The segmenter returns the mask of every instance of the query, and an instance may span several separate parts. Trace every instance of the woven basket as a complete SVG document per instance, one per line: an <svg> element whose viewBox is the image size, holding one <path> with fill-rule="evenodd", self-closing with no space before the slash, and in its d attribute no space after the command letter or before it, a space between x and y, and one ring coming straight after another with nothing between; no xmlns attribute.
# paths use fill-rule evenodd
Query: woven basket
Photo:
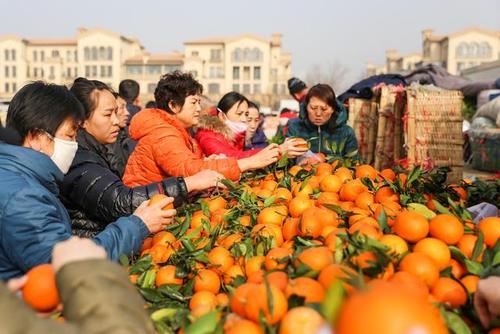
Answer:
<svg viewBox="0 0 500 334"><path fill-rule="evenodd" d="M348 123L354 130L358 143L358 151L361 157L365 162L370 164L374 162L375 143L377 132L377 107L376 98L368 100L367 99L349 98L349 118Z"/></svg>

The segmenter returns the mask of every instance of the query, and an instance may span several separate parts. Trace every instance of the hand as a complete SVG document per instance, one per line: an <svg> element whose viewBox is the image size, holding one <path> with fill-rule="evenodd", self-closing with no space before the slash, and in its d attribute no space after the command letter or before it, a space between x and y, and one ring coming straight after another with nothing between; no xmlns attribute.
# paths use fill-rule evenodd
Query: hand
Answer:
<svg viewBox="0 0 500 334"><path fill-rule="evenodd" d="M176 209L162 210L162 208L173 202L173 197L168 197L149 206L149 200L144 202L135 210L134 215L140 218L144 223L147 227L150 233L155 233L160 231L164 229L168 225L172 222L176 214Z"/></svg>
<svg viewBox="0 0 500 334"><path fill-rule="evenodd" d="M301 156L309 150L306 146L302 145L299 146L297 141L293 138L287 138L284 143L280 145L280 150L282 154L287 153L288 157L293 158L297 158L295 157Z"/></svg>
<svg viewBox="0 0 500 334"><path fill-rule="evenodd" d="M226 187L219 181L225 178L223 175L213 170L206 169L199 172L194 175L184 178L188 192L195 191L201 191L210 188L218 186L219 187Z"/></svg>
<svg viewBox="0 0 500 334"><path fill-rule="evenodd" d="M493 276L488 278L480 280L478 284L477 290L474 297L474 305L477 312L480 320L482 324L485 328L489 327L492 320L496 317L500 316L500 277Z"/></svg>
<svg viewBox="0 0 500 334"><path fill-rule="evenodd" d="M106 259L106 251L100 246L90 239L76 237L72 237L67 240L58 243L54 246L52 254L52 264L55 272L56 272L67 263L90 259Z"/></svg>
<svg viewBox="0 0 500 334"><path fill-rule="evenodd" d="M250 161L250 169L257 169L265 167L277 161L279 157L280 153L279 148L277 144L271 144L259 152L252 156L248 158Z"/></svg>
<svg viewBox="0 0 500 334"><path fill-rule="evenodd" d="M27 276L25 275L20 277L11 279L7 282L7 288L13 293L15 293L23 288L27 281Z"/></svg>
<svg viewBox="0 0 500 334"><path fill-rule="evenodd" d="M209 156L204 158L204 160L214 160L223 159L227 159L227 156L224 154L213 154Z"/></svg>

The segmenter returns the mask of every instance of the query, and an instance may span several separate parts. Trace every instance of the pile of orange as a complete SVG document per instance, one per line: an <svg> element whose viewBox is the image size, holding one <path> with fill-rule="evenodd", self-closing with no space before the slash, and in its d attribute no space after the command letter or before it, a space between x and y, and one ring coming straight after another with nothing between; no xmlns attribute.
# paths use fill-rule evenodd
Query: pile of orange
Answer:
<svg viewBox="0 0 500 334"><path fill-rule="evenodd" d="M476 290L479 279L477 274L468 271L465 261L481 261L485 250L492 250L500 237L500 218L485 218L477 225L450 214L438 214L429 219L422 213L406 208L391 183L396 182L404 185L407 177L388 168L379 172L369 165L360 165L353 169L341 167L337 161L331 164L323 162L313 166L293 167L285 173L267 175L264 179L253 180L241 186L246 195L234 199L226 194L203 200L204 208L192 212L189 226L182 236L165 230L145 240L141 256L150 256L156 276L155 286L169 285L175 287L193 286L185 302L192 315L188 323L215 311L225 333L265 333L265 325L279 333L314 333L324 326L330 326L339 334L370 333L410 333L412 329L420 333L447 333L447 326L434 303L440 303L452 311L471 306L471 296ZM185 249L186 240L190 241L196 250L202 250L205 256L194 264L189 275L180 275L175 263L177 253ZM343 301L333 316L324 313L327 307L315 307L331 301L329 295L341 286L344 293ZM480 230L484 238L484 247L478 257L472 258ZM458 186L454 189L465 199L467 194ZM283 181L284 176L292 176L289 188ZM243 197L253 197L252 205L242 202ZM299 173L310 175L304 179L295 178ZM436 211L432 201L428 201L428 209ZM136 283L138 274L130 277ZM177 217L181 224L186 217Z"/></svg>

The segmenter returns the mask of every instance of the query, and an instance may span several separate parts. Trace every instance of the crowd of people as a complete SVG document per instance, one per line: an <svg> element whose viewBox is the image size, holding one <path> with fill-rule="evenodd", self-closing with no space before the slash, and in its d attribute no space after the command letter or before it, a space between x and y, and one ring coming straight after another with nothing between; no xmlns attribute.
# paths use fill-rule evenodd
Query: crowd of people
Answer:
<svg viewBox="0 0 500 334"><path fill-rule="evenodd" d="M206 110L201 107L203 88L190 74L177 71L162 76L155 91L155 100L142 109L139 98L139 85L132 80L123 80L117 92L100 81L77 78L70 88L39 82L28 83L13 98L8 109L6 126L0 132L0 278L13 284L29 270L38 264L49 263L63 267L62 253L80 253L79 266L66 266L75 270L55 269L62 276L60 289L74 284L68 281L89 266L98 269L94 279L103 283L102 289L106 290L111 284L105 282L114 279L124 283L98 295L110 300L121 291L124 297L116 298L116 303L126 296L125 275L102 259L105 253L108 259L116 262L121 254L129 256L137 253L146 237L163 229L174 220L176 209L162 210L169 202L177 207L188 201L190 193L203 191L218 186L223 178L237 181L245 171L263 168L275 163L285 154L292 159L310 158L320 153L357 158L357 142L352 128L347 126L347 109L338 101L332 87L321 83L311 87L295 77L288 81L290 93L301 105L297 118L293 113L284 116L291 119L278 130L286 139L280 144L268 144L263 129L263 120L257 104L238 92L229 92L222 97L214 109ZM142 328L143 332L152 331L136 295L127 300L131 314L121 314L120 319L127 318L122 328ZM12 296L1 291L0 308L13 312L9 305L17 303ZM83 302L63 293L64 307L70 311ZM155 194L166 194L168 198L150 206L148 199ZM85 315L76 312L73 320L83 325ZM33 319L32 330L43 328L42 320ZM99 276L100 271L116 273L117 278ZM296 137L309 141L309 148L299 145ZM97 313L110 311L100 308Z"/></svg>

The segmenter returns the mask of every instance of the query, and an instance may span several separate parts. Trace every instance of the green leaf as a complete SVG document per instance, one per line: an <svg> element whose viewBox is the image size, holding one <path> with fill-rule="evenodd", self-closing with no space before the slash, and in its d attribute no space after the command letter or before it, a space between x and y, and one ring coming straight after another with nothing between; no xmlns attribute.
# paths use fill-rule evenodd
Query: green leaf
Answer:
<svg viewBox="0 0 500 334"><path fill-rule="evenodd" d="M484 236L483 234L479 229L478 234L478 239L477 239L474 247L473 250L471 258L473 261L477 261L476 260L481 253L484 248Z"/></svg>
<svg viewBox="0 0 500 334"><path fill-rule="evenodd" d="M155 322L164 320L165 319L169 319L175 316L177 309L171 308L163 308L158 310L157 310L151 314L150 318Z"/></svg>
<svg viewBox="0 0 500 334"><path fill-rule="evenodd" d="M161 302L164 298L160 293L160 292L154 289L150 288L140 288L139 291L146 301L153 303L157 303Z"/></svg>
<svg viewBox="0 0 500 334"><path fill-rule="evenodd" d="M465 265L467 270L472 274L476 275L481 276L484 269L482 265L480 263L465 259Z"/></svg>
<svg viewBox="0 0 500 334"><path fill-rule="evenodd" d="M345 297L345 290L341 281L342 280L336 280L328 289L324 300L320 308L321 313L328 323L335 323L339 312Z"/></svg>
<svg viewBox="0 0 500 334"><path fill-rule="evenodd" d="M201 207L202 211L205 216L210 217L210 212L207 204L205 200L202 200L201 203Z"/></svg>
<svg viewBox="0 0 500 334"><path fill-rule="evenodd" d="M128 267L130 264L129 259L126 255L122 254L120 254L119 259L120 264L125 267Z"/></svg>
<svg viewBox="0 0 500 334"><path fill-rule="evenodd" d="M443 308L441 308L441 313L445 320L448 328L455 334L472 334L472 332L465 322L464 321L458 314L448 311L447 311Z"/></svg>
<svg viewBox="0 0 500 334"><path fill-rule="evenodd" d="M492 267L496 267L496 266L500 265L500 252L496 252L494 255L492 263Z"/></svg>
<svg viewBox="0 0 500 334"><path fill-rule="evenodd" d="M281 168L285 167L288 163L288 154L285 152L277 163L276 166L277 168Z"/></svg>
<svg viewBox="0 0 500 334"><path fill-rule="evenodd" d="M432 201L436 208L439 213L444 214L453 215L447 208L442 205L438 201L434 200L432 200Z"/></svg>
<svg viewBox="0 0 500 334"><path fill-rule="evenodd" d="M271 196L266 199L265 199L264 203L264 207L268 207L274 203L276 199L276 197L275 196Z"/></svg>
<svg viewBox="0 0 500 334"><path fill-rule="evenodd" d="M185 329L185 334L210 334L215 332L217 325L217 311L212 311L197 319L190 325Z"/></svg>
<svg viewBox="0 0 500 334"><path fill-rule="evenodd" d="M380 214L377 219L378 224L380 225L381 229L384 233L386 233L391 230L390 229L387 222L387 217L386 213L384 209L382 209Z"/></svg>

